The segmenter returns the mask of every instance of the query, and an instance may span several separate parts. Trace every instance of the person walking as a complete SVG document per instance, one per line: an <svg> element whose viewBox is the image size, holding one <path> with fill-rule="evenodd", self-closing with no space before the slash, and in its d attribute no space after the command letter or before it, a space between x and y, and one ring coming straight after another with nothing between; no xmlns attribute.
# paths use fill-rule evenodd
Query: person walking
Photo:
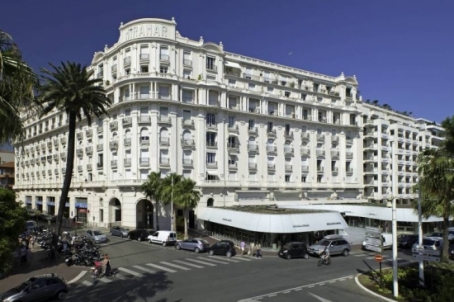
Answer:
<svg viewBox="0 0 454 302"><path fill-rule="evenodd" d="M241 256L243 256L245 251L246 243L243 241L241 241L240 246L241 252Z"/></svg>
<svg viewBox="0 0 454 302"><path fill-rule="evenodd" d="M254 242L251 242L250 245L249 254L252 258L254 255L254 246L255 246Z"/></svg>
<svg viewBox="0 0 454 302"><path fill-rule="evenodd" d="M258 243L256 245L256 252L257 250L256 255L257 259L261 259L262 258L261 251L261 245L262 244Z"/></svg>

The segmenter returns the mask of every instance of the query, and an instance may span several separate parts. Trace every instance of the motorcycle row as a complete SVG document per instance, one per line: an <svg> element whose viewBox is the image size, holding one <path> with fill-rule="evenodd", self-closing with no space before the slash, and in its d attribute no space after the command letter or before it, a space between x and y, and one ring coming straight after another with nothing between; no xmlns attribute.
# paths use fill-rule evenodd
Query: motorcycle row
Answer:
<svg viewBox="0 0 454 302"><path fill-rule="evenodd" d="M65 262L67 266L76 265L93 266L95 262L102 261L103 258L98 246L88 238L84 236L73 236L71 237L69 233L65 232L58 239L57 249L55 252L61 255L65 258ZM51 230L41 227L37 227L30 233L35 236L35 244L38 244L42 249L49 250L49 253L52 253L52 240L53 234Z"/></svg>

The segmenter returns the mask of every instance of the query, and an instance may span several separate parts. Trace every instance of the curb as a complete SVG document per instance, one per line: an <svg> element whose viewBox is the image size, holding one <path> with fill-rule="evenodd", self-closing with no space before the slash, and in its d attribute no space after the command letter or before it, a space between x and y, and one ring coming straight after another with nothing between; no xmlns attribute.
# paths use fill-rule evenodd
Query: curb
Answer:
<svg viewBox="0 0 454 302"><path fill-rule="evenodd" d="M384 301L392 302L396 302L398 300L393 300L382 296L372 291L371 291L365 287L359 282L358 277L363 274L362 273L358 273L355 277L355 281L358 286L363 290L369 294L379 298L383 300Z"/></svg>
<svg viewBox="0 0 454 302"><path fill-rule="evenodd" d="M76 277L69 281L68 280L68 284L72 284L76 282L84 276L87 272L88 271L81 271Z"/></svg>

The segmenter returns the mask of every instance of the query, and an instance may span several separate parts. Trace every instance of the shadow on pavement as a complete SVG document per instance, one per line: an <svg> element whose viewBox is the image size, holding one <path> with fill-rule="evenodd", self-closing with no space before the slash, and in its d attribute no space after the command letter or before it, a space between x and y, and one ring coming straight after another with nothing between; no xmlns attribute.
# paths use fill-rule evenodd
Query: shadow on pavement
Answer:
<svg viewBox="0 0 454 302"><path fill-rule="evenodd" d="M94 285L88 286L81 284L74 287L69 291L66 301L74 302L79 301L101 301L124 302L147 301L155 297L160 292L168 291L172 289L173 282L169 280L164 272L158 272L153 274L145 273L143 277L139 278L130 276L130 279L125 276L126 280L115 279L108 283L104 283L98 280L94 280ZM163 298L156 301L165 302L168 300Z"/></svg>

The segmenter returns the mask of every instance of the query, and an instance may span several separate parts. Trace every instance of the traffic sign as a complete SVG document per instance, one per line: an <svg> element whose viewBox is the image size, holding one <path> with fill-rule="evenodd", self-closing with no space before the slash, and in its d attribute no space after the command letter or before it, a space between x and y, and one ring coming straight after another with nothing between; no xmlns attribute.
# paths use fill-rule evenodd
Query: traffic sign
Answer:
<svg viewBox="0 0 454 302"><path fill-rule="evenodd" d="M440 257L432 256L421 255L417 254L413 254L413 258L418 259L416 260L431 261L436 262L440 262Z"/></svg>
<svg viewBox="0 0 454 302"><path fill-rule="evenodd" d="M375 257L374 257L377 262L382 262L383 259L382 255L375 255Z"/></svg>
<svg viewBox="0 0 454 302"><path fill-rule="evenodd" d="M412 253L415 254L421 254L425 255L436 256L440 257L441 255L441 250L437 250L421 249L414 248L413 250L412 248Z"/></svg>

